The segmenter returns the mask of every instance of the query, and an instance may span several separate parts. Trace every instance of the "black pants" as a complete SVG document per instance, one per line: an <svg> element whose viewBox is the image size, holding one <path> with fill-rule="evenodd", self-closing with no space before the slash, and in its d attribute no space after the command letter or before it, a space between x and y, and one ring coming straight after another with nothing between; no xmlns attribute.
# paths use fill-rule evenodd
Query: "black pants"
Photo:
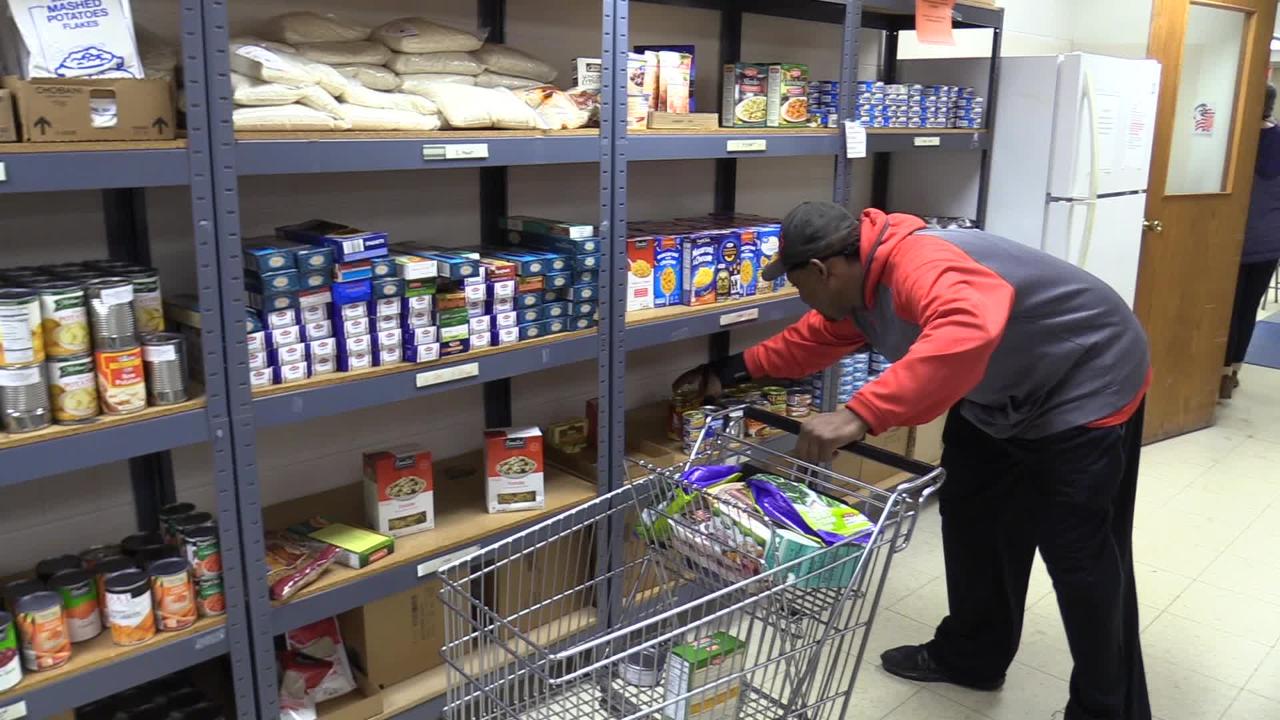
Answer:
<svg viewBox="0 0 1280 720"><path fill-rule="evenodd" d="M952 410L944 430L945 447L942 464L948 474L939 495L950 610L930 644L931 656L954 677L976 683L1002 678L1018 650L1029 578L1035 552L1039 548L1054 585L1074 664L1066 716L1068 720L1150 720L1151 714L1140 648L1138 608L1134 582L1131 536L1142 429L1142 409L1126 425L1095 429L1080 427L1035 440L997 440Z"/></svg>
<svg viewBox="0 0 1280 720"><path fill-rule="evenodd" d="M1240 264L1228 340L1225 365L1229 366L1243 361L1252 337L1260 304L1277 269L1278 260Z"/></svg>

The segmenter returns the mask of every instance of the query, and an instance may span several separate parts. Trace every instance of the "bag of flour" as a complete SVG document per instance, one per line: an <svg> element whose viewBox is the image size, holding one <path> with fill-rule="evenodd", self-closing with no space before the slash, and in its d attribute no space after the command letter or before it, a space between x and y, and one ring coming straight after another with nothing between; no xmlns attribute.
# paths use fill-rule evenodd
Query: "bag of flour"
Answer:
<svg viewBox="0 0 1280 720"><path fill-rule="evenodd" d="M342 103L337 114L350 124L352 130L378 131L405 130L433 131L440 129L440 119L438 115L426 115L411 111L382 108L373 108L347 103Z"/></svg>
<svg viewBox="0 0 1280 720"><path fill-rule="evenodd" d="M487 69L492 72L524 78L531 78L546 83L553 81L558 74L555 68L544 62L512 47L500 44L486 43L482 48L474 53L475 59Z"/></svg>
<svg viewBox="0 0 1280 720"><path fill-rule="evenodd" d="M356 80L348 78L343 98L346 103L361 106L375 108L394 109L423 114L434 114L438 112L437 106L429 99L420 95L401 92L382 92L365 87Z"/></svg>
<svg viewBox="0 0 1280 720"><path fill-rule="evenodd" d="M233 71L265 82L272 82L295 86L303 86L316 83L316 78L301 57L274 51L260 45L231 43L230 48L230 66Z"/></svg>
<svg viewBox="0 0 1280 720"><path fill-rule="evenodd" d="M8 0L8 5L22 39L25 76L29 78L53 77L144 78L144 72L138 50L129 0L95 0L91 3L71 2L52 2L48 0Z"/></svg>
<svg viewBox="0 0 1280 720"><path fill-rule="evenodd" d="M386 63L387 67L401 75L428 73L439 73L473 75L478 75L486 69L472 54L464 52L439 52L437 53L411 54L397 53Z"/></svg>
<svg viewBox="0 0 1280 720"><path fill-rule="evenodd" d="M465 52L479 49L484 42L470 33L417 17L409 17L391 21L373 31L372 37L395 51L403 53L426 53L460 51Z"/></svg>
<svg viewBox="0 0 1280 720"><path fill-rule="evenodd" d="M356 80L369 89L384 91L397 90L401 85L401 79L399 75L383 66L357 63L336 65L331 68L344 77Z"/></svg>
<svg viewBox="0 0 1280 720"><path fill-rule="evenodd" d="M372 29L331 14L323 14L307 11L288 13L275 17L268 21L263 34L267 38L292 45L303 43L361 41L369 38Z"/></svg>
<svg viewBox="0 0 1280 720"><path fill-rule="evenodd" d="M235 130L246 131L326 131L345 130L350 128L350 123L343 119L297 104L280 106L244 107L233 110L233 126Z"/></svg>
<svg viewBox="0 0 1280 720"><path fill-rule="evenodd" d="M363 63L375 65L384 65L391 57L391 51L380 43L368 41L355 41L353 42L334 42L304 43L297 46L299 54L312 61L332 65L354 63Z"/></svg>

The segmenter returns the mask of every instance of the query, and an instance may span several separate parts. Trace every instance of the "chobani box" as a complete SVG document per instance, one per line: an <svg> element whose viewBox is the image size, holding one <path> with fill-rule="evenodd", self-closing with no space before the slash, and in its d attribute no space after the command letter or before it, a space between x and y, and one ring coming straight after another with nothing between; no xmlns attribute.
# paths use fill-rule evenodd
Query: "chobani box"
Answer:
<svg viewBox="0 0 1280 720"><path fill-rule="evenodd" d="M370 526L379 532L398 537L432 529L434 525L434 487L431 452L409 446L401 446L364 454L364 490L366 518Z"/></svg>
<svg viewBox="0 0 1280 720"><path fill-rule="evenodd" d="M543 454L543 439L540 429L535 427L489 429L485 433L485 459L488 511L492 513L541 509L545 507L545 470Z"/></svg>

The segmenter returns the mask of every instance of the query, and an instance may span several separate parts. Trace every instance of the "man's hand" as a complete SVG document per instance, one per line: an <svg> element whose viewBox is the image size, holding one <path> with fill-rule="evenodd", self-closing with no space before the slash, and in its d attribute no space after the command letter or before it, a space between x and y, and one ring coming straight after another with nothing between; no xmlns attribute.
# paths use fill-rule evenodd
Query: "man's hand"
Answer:
<svg viewBox="0 0 1280 720"><path fill-rule="evenodd" d="M679 392L682 388L695 387L698 391L698 399L708 396L719 398L723 392L722 385L717 373L713 372L708 365L703 364L682 374L672 384L673 392Z"/></svg>
<svg viewBox="0 0 1280 720"><path fill-rule="evenodd" d="M863 439L869 430L867 424L853 412L846 407L842 407L832 412L820 414L803 423L803 427L795 447L794 456L798 459L815 464L832 461L840 447Z"/></svg>

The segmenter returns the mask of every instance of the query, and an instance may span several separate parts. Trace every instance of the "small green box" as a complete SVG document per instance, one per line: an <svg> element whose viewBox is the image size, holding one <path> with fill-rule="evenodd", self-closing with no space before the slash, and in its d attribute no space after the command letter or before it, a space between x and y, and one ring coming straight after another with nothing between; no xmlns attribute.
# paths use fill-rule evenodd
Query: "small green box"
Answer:
<svg viewBox="0 0 1280 720"><path fill-rule="evenodd" d="M394 539L390 536L381 534L368 529L330 521L322 517L315 517L289 528L292 533L337 547L339 551L336 560L339 564L355 569L363 568L393 553L394 549Z"/></svg>

